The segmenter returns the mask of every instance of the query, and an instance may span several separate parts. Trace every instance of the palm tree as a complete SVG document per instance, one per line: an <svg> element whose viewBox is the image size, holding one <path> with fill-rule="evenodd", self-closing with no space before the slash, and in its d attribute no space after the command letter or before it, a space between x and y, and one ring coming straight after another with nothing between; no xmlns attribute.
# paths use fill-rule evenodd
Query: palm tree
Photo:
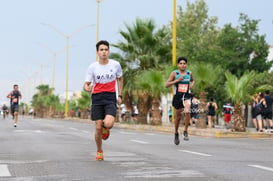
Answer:
<svg viewBox="0 0 273 181"><path fill-rule="evenodd" d="M62 106L62 103L61 105L60 100L58 96L51 94L45 99L47 99L46 103L47 107L51 108L49 110L49 116L54 117L54 116L58 116L62 117L65 115L59 114L63 109L64 111L64 106Z"/></svg>
<svg viewBox="0 0 273 181"><path fill-rule="evenodd" d="M253 92L257 92L256 93L265 91L266 90L272 88L270 85L263 85L256 87L252 87L254 78L258 75L253 71L244 73L240 78L238 78L229 72L225 72L225 76L227 80L226 83L226 90L229 98L233 101L234 105L234 110L233 127L233 131L245 132L246 131L245 124L245 120L242 115L242 112L241 105L247 103L251 100L251 96L253 95Z"/></svg>
<svg viewBox="0 0 273 181"><path fill-rule="evenodd" d="M124 55L122 60L125 60L128 66L135 66L135 69L146 70L152 68L157 68L164 67L162 63L166 64L166 63L171 57L171 43L169 37L169 32L166 27L164 27L156 31L156 27L154 21L151 19L144 20L137 18L135 23L132 27L128 24L125 24L127 31L120 31L121 36L124 38L125 42L120 41L116 44L113 44L113 46L123 51Z"/></svg>
<svg viewBox="0 0 273 181"><path fill-rule="evenodd" d="M54 104L53 100L58 100L54 98L53 92L53 88L50 88L49 85L40 85L36 88L38 89L38 93L35 94L32 99L32 106L37 114L37 116L41 117L48 116L49 114L51 105Z"/></svg>
<svg viewBox="0 0 273 181"><path fill-rule="evenodd" d="M81 93L81 97L77 100L79 109L80 109L81 114L81 118L86 119L88 118L90 106L91 106L91 94L90 92L82 91Z"/></svg>
<svg viewBox="0 0 273 181"><path fill-rule="evenodd" d="M125 24L127 31L119 31L124 40L112 45L122 51L122 55L117 53L115 54L111 54L109 58L114 58L120 62L123 69L124 75L124 87L123 92L124 96L124 100L127 107L132 107L132 101L137 99L139 108L139 119L140 123L146 124L148 120L144 117L151 107L151 96L149 92L143 92L140 90L136 90L135 84L137 75L141 74L141 72L152 69L163 70L169 60L171 60L171 45L169 37L169 32L166 27L156 30L155 22L151 19L143 20L137 18L135 24L131 25Z"/></svg>
<svg viewBox="0 0 273 181"><path fill-rule="evenodd" d="M200 117L199 121L197 125L200 128L206 128L206 111L205 113L206 105L206 94L207 96L206 88L212 86L219 77L221 75L222 71L220 66L215 66L211 64L207 63L199 62L201 63L197 63L190 65L189 64L189 68L193 73L193 75L195 83L193 90L196 93L200 92L199 93L200 104L199 105L199 111Z"/></svg>
<svg viewBox="0 0 273 181"><path fill-rule="evenodd" d="M132 102L136 102L136 96L134 96L135 87L135 83L134 83L138 73L137 69L134 69L126 63L128 62L122 58L120 54L114 53L110 55L110 58L112 58L120 61L120 63L123 68L123 78L124 76L123 84L124 82L123 91L123 102L126 106L126 108L130 108L131 109L127 111L133 111Z"/></svg>
<svg viewBox="0 0 273 181"><path fill-rule="evenodd" d="M141 96L141 93L145 95L150 95L152 99L153 111L152 121L151 124L154 125L161 125L162 123L159 107L161 102L161 96L164 92L165 95L167 92L167 90L165 88L165 82L163 78L162 71L154 70L148 70L150 71L145 71L140 74L136 83L137 90L139 90ZM144 112L147 114L143 116L145 116L147 117L148 112ZM140 106L140 110L141 108L143 106Z"/></svg>
<svg viewBox="0 0 273 181"><path fill-rule="evenodd" d="M20 102L20 105L19 106L22 113L23 113L24 110L26 114L27 113L29 109L28 104L24 103L25 102Z"/></svg>

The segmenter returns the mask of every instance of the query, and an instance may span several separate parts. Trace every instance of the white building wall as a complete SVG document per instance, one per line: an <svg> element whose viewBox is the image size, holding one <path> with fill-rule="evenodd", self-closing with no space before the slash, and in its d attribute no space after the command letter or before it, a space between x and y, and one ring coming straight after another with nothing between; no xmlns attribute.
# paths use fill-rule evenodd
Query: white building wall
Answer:
<svg viewBox="0 0 273 181"><path fill-rule="evenodd" d="M161 104L163 111L162 120L162 124L167 124L169 123L169 119L168 112L170 106L172 106L172 94L166 94L168 95L163 95L161 98Z"/></svg>

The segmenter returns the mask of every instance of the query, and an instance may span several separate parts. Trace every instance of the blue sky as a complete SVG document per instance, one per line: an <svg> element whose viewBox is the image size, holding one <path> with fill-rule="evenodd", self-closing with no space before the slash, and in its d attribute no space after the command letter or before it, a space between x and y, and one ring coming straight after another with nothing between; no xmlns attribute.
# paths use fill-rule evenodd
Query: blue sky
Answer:
<svg viewBox="0 0 273 181"><path fill-rule="evenodd" d="M97 4L96 0L1 0L0 13L1 30L0 33L0 59L1 63L0 80L0 103L8 103L6 96L12 89L13 84L19 84L23 97L23 101L28 101L34 92L34 87L42 83L51 85L53 78L52 72L53 62L53 52L57 52L56 61L56 73L54 78L56 94L62 94L66 88L66 56L65 52L66 40L63 36L59 34L49 26L42 25L41 23L46 23L52 25L65 35L69 36L74 32L89 25L93 25L78 32L70 38L69 61L69 91L73 91L82 90L82 86L84 82L85 72L89 64L95 61L96 26L97 12ZM115 43L121 38L118 33L119 29L124 29L124 23L132 24L137 17L142 18L153 18L157 26L160 27L172 21L173 12L173 0L102 0L100 4L100 24L99 39L106 39L111 43ZM260 19L259 27L260 29L260 34L266 34L268 43L273 46L273 28L271 10L273 6L273 2L268 0L206 0L209 10L209 16L218 16L218 26L220 27L227 23L231 23L237 25L240 12L247 14L252 19ZM177 0L177 5L185 6L186 0ZM191 3L196 1L190 0Z"/></svg>

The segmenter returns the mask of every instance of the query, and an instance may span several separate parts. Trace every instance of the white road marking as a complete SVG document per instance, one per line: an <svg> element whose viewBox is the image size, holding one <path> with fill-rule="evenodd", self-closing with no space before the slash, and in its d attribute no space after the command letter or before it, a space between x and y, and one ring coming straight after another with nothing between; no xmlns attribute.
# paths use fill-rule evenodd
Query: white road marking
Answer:
<svg viewBox="0 0 273 181"><path fill-rule="evenodd" d="M7 165L0 165L0 177L9 177L12 175L10 173Z"/></svg>
<svg viewBox="0 0 273 181"><path fill-rule="evenodd" d="M248 165L248 166L257 168L269 171L272 171L273 173L273 168L263 166L259 165Z"/></svg>
<svg viewBox="0 0 273 181"><path fill-rule="evenodd" d="M143 144L148 144L148 142L146 142L138 140L130 140L130 141Z"/></svg>
<svg viewBox="0 0 273 181"><path fill-rule="evenodd" d="M44 133L44 131L40 130L14 130L14 132L21 133L33 132L36 133Z"/></svg>
<svg viewBox="0 0 273 181"><path fill-rule="evenodd" d="M0 164L1 162L0 166L2 163L2 165L5 164L24 164L39 163L44 163L49 161L47 160L0 160Z"/></svg>
<svg viewBox="0 0 273 181"><path fill-rule="evenodd" d="M40 130L36 130L34 132L38 133L42 133L44 132Z"/></svg>
<svg viewBox="0 0 273 181"><path fill-rule="evenodd" d="M198 171L192 170L175 170L160 168L150 168L152 169L147 171L145 170L137 171L133 172L129 172L125 173L125 178L155 178L153 179L160 178L165 178L166 181L167 179L168 178L174 178L174 177L178 178L178 177L182 178L201 177L205 177L205 174L202 173ZM144 168L147 169L147 168L148 167Z"/></svg>
<svg viewBox="0 0 273 181"><path fill-rule="evenodd" d="M187 150L177 150L179 151L188 153L202 156L208 156L206 157L211 156L213 156L208 154L196 152Z"/></svg>
<svg viewBox="0 0 273 181"><path fill-rule="evenodd" d="M69 129L76 131L78 131L78 129L76 128L70 127Z"/></svg>
<svg viewBox="0 0 273 181"><path fill-rule="evenodd" d="M130 132L128 132L120 131L121 134L129 134L134 135L136 133Z"/></svg>
<svg viewBox="0 0 273 181"><path fill-rule="evenodd" d="M156 134L152 133L145 133L145 135L149 135L152 136Z"/></svg>
<svg viewBox="0 0 273 181"><path fill-rule="evenodd" d="M87 134L91 133L89 132L84 130L82 132Z"/></svg>

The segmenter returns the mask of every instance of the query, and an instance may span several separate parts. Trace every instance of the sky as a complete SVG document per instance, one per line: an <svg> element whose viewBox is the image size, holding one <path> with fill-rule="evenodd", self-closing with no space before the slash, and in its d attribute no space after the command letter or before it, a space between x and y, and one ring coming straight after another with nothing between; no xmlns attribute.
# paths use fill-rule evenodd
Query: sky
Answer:
<svg viewBox="0 0 273 181"><path fill-rule="evenodd" d="M35 86L42 84L47 84L51 87L54 81L55 94L60 95L66 91L66 80L68 80L68 90L73 92L82 90L85 77L85 73L90 63L96 61L95 48L97 33L96 29L97 21L98 5L97 0L0 0L1 4L0 9L0 20L1 24L0 37L0 60L1 64L0 77L0 105L4 103L8 104L9 100L5 97L13 88L13 84L18 84L22 94L22 102L28 102L36 91ZM116 43L122 39L118 32L125 29L124 27L125 23L131 25L135 22L136 18L152 18L158 28L171 22L173 17L173 0L101 0L99 8L99 26L98 39L102 39L107 40L111 43ZM248 15L250 19L261 20L258 25L260 34L265 34L267 43L273 46L273 29L271 8L273 7L273 1L265 0L205 0L208 7L208 13L210 17L214 16L218 17L218 26L221 27L225 24L230 23L235 26L238 25L239 14L243 13ZM182 6L185 10L186 0L176 0L177 6ZM66 56L66 51L67 39L64 37L68 37L69 43L69 47L68 56ZM53 77L54 57L56 53L55 75ZM111 52L116 52L117 50L109 48ZM68 70L68 79L66 76L66 70ZM190 0L191 4L196 1ZM68 65L66 62L68 57Z"/></svg>

